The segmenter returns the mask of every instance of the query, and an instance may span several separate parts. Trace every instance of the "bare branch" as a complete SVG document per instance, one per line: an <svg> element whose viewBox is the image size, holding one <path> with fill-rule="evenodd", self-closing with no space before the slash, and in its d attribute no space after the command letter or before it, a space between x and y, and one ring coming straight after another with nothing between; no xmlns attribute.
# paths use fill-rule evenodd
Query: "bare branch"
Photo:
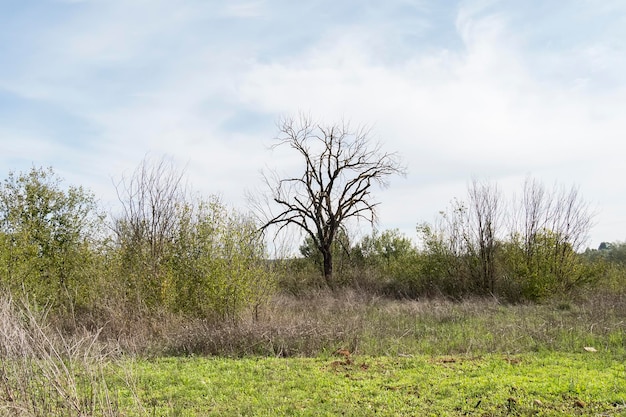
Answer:
<svg viewBox="0 0 626 417"><path fill-rule="evenodd" d="M310 117L301 115L298 119L288 118L280 120L277 141L274 146L288 146L302 159L304 171L300 177L282 178L263 176L270 195L266 201L272 203L263 208L265 220L261 230L265 231L271 226L277 226L276 234L293 224L311 237L324 259L324 272L327 283L331 286L332 263L331 246L338 231L351 219L365 219L373 224L376 219L376 208L379 203L372 200L371 185L387 186L388 177L395 174L403 175L406 171L400 164L397 154L381 152L381 145L371 142L368 129L351 130L348 123L329 125L314 123Z"/></svg>

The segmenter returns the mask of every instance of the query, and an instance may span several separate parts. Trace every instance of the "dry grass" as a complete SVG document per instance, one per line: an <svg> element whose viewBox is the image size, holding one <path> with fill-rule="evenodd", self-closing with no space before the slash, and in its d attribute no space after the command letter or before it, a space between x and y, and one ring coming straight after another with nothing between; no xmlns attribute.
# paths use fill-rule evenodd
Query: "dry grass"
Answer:
<svg viewBox="0 0 626 417"><path fill-rule="evenodd" d="M555 301L544 304L503 304L494 298L479 298L456 302L443 299L409 300L390 299L352 290L334 292L318 291L302 296L278 295L256 315L250 314L237 323L218 323L166 314L146 316L127 326L130 331L118 334L105 328L106 337L115 339L125 350L144 355L217 355L235 357L250 355L273 356L311 356L330 354L340 348L369 355L520 353L543 350L578 351L585 345L615 352L626 352L626 296L594 294L575 301Z"/></svg>
<svg viewBox="0 0 626 417"><path fill-rule="evenodd" d="M99 332L77 332L70 337L64 336L49 325L45 312L34 311L26 304L19 304L7 297L1 297L0 302L0 415L17 416L48 416L52 415L75 416L119 416L117 399L108 388L107 377L111 377L114 364L111 358L120 352L98 342Z"/></svg>

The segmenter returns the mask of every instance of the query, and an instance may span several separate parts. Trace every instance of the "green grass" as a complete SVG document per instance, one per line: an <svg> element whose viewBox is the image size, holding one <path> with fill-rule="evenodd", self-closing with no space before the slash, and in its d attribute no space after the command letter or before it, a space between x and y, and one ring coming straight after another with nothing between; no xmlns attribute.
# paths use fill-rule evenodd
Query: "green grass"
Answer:
<svg viewBox="0 0 626 417"><path fill-rule="evenodd" d="M479 356L353 357L350 362L338 357L298 358L161 358L150 361L140 360L132 364L137 379L135 388L148 416L278 416L283 415L306 416L335 415L358 416L420 416L424 415L443 416L471 415L482 416L527 415L549 416L566 415L626 415L626 370L622 359L607 353L571 353L543 352L510 356L498 354ZM120 395L129 395L125 390Z"/></svg>

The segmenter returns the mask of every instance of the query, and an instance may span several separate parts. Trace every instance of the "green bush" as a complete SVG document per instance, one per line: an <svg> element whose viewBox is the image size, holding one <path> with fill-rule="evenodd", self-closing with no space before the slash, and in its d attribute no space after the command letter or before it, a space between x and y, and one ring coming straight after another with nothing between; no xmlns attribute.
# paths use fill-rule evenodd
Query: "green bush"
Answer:
<svg viewBox="0 0 626 417"><path fill-rule="evenodd" d="M604 273L604 266L578 253L591 224L592 215L574 187L568 190L556 187L549 191L537 181L529 179L524 183L521 200L512 199L507 208L496 186L474 182L468 191L469 204L455 199L447 210L443 211L435 226L425 224L417 227L422 242L424 259L421 274L429 280L439 292L455 298L470 295L488 295L503 296L511 301L530 300L539 300L580 289L599 280Z"/></svg>
<svg viewBox="0 0 626 417"><path fill-rule="evenodd" d="M397 228L380 232L375 230L371 235L365 236L355 248L353 252L360 261L362 266L363 274L375 277L381 290L390 295L408 297L415 297L424 291L425 283L421 274L422 258L409 238L401 234Z"/></svg>
<svg viewBox="0 0 626 417"><path fill-rule="evenodd" d="M266 251L257 226L251 219L224 205L215 197L205 200L201 198L191 199L185 187L183 173L176 170L172 162L165 159L153 161L145 159L129 179L122 180L118 186L118 193L124 210L114 221L116 236L116 263L125 301L131 309L144 308L150 311L164 310L196 317L236 320L243 310L257 306L265 300L273 290L275 275L265 257Z"/></svg>
<svg viewBox="0 0 626 417"><path fill-rule="evenodd" d="M16 174L11 171L0 187L0 282L14 294L25 294L41 303L50 303L55 306L73 307L76 303L84 304L94 297L95 283L98 277L93 275L100 260L99 249L105 238L103 217L98 211L93 195L82 188L71 186L63 189L61 180L51 169L33 168L28 172Z"/></svg>
<svg viewBox="0 0 626 417"><path fill-rule="evenodd" d="M208 202L199 201L195 208L184 206L180 212L179 226L173 242L169 264L169 280L163 284L164 297L173 310L198 316L235 319L244 309L262 304L273 290L276 281L275 274L265 260L265 248L254 222L222 205L216 198Z"/></svg>
<svg viewBox="0 0 626 417"><path fill-rule="evenodd" d="M551 231L546 230L534 236L530 245L525 245L521 238L513 236L509 242L504 242L500 253L503 275L514 280L522 298L532 300L541 300L558 293L562 294L591 283L597 281L602 274L603 267L597 263L590 262L574 251L571 245Z"/></svg>

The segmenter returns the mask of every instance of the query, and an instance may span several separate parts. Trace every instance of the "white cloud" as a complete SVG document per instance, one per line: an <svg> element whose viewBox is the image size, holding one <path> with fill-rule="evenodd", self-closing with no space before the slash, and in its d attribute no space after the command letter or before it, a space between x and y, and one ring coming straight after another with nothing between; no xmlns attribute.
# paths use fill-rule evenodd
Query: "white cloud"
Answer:
<svg viewBox="0 0 626 417"><path fill-rule="evenodd" d="M464 47L460 50L417 51L403 65L384 66L376 59L379 52L367 38L384 37L384 33L368 33L367 37L356 33L333 34L333 39L323 39L313 48L279 62L258 65L248 74L240 90L245 101L268 112L290 113L303 109L328 120L344 114L360 123L374 123L376 132L393 149L399 149L408 162L410 173L407 184L397 179L390 190L384 192L383 218L393 223L398 218L418 221L441 209L454 196L463 197L466 183L473 175L508 182L532 173L549 182L580 183L593 201L597 198L593 184L608 172L616 175L625 174L616 157L625 149L618 133L624 129L625 91L617 91L611 96L586 89L571 88L567 83L548 84L536 76L532 52L524 49L523 41L514 35L505 14L476 15L474 11L460 8L457 19L458 33ZM596 59L589 65L599 67L606 61L607 49L584 50ZM618 153L606 154L606 145ZM442 188L456 193L441 193Z"/></svg>
<svg viewBox="0 0 626 417"><path fill-rule="evenodd" d="M224 16L230 17L241 18L252 18L264 16L266 13L266 2L261 0L253 1L239 2L233 3L231 2L227 3L222 12Z"/></svg>
<svg viewBox="0 0 626 417"><path fill-rule="evenodd" d="M603 208L596 235L607 240L626 239L626 226L617 226L625 202L615 196L626 195L623 166L626 58L622 44L623 18L609 19L584 1L554 9L494 1L465 1L453 6L446 2L404 1L382 2L329 2L236 1L223 3L186 0L128 1L66 3L67 14L42 24L25 55L12 57L10 71L0 71L0 87L32 102L43 102L78 119L91 129L87 133L74 131L75 137L3 129L11 137L23 138L24 147L12 148L12 156L59 164L69 176L89 178L97 195L113 194L109 178L131 171L147 152L172 154L181 165L187 164L192 184L203 192L223 194L226 200L243 206L243 191L259 185L258 171L265 166L287 170L298 168L286 155L265 150L275 132L274 120L280 115L304 111L330 122L345 118L356 124L368 124L389 150L399 150L409 167L409 177L392 181L391 188L380 191L382 227L400 227L411 235L417 221L429 220L455 196L462 197L472 175L518 185L529 172L549 182L580 183L582 194ZM604 25L566 26L571 22L600 23ZM38 118L35 110L27 117Z"/></svg>

